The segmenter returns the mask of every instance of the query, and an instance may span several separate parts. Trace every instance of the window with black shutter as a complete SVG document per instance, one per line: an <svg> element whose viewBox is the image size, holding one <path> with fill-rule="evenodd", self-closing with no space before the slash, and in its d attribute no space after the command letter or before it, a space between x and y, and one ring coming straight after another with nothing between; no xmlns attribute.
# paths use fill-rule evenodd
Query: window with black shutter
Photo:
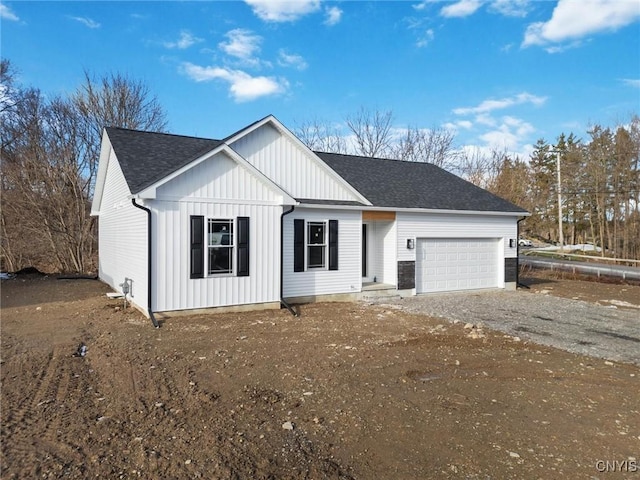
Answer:
<svg viewBox="0 0 640 480"><path fill-rule="evenodd" d="M204 278L204 216L190 216L190 227L191 231L190 238L190 278Z"/></svg>
<svg viewBox="0 0 640 480"><path fill-rule="evenodd" d="M235 221L231 219L208 219L205 227L205 216L190 216L190 278L204 278L205 272L209 276L224 274L228 275L234 273L238 276L250 276L250 251L249 247L250 233L250 217L238 217Z"/></svg>
<svg viewBox="0 0 640 480"><path fill-rule="evenodd" d="M305 221L301 219L294 219L294 272L301 272L307 269L319 269L338 270L338 220L320 221Z"/></svg>
<svg viewBox="0 0 640 480"><path fill-rule="evenodd" d="M305 224L304 220L300 219L294 219L294 272L300 272L304 271L305 261L305 254L304 250L305 242L304 238L305 236Z"/></svg>
<svg viewBox="0 0 640 480"><path fill-rule="evenodd" d="M237 276L249 276L249 217L237 217Z"/></svg>

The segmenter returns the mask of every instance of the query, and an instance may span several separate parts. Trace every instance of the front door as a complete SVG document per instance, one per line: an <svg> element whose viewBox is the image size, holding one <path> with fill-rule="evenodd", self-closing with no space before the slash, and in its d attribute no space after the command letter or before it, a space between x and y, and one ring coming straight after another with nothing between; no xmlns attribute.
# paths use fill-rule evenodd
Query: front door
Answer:
<svg viewBox="0 0 640 480"><path fill-rule="evenodd" d="M362 281L366 283L373 282L373 276L371 270L370 260L371 252L371 225L367 223L362 223L362 243L361 241L362 248Z"/></svg>

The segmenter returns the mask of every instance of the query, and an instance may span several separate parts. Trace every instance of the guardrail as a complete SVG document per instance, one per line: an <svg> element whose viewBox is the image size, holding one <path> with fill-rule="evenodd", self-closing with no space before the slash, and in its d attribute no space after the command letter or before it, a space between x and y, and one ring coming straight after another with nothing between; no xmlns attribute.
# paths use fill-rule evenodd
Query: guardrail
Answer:
<svg viewBox="0 0 640 480"><path fill-rule="evenodd" d="M557 263L552 261L552 259L537 259L524 257L520 259L520 265L536 268L540 268L559 271L564 271L588 275L593 275L599 277L610 277L619 278L626 280L640 281L640 269L633 267L626 269L620 267L583 263Z"/></svg>
<svg viewBox="0 0 640 480"><path fill-rule="evenodd" d="M555 256L570 257L583 258L599 262L601 261L640 264L640 260L630 259L622 259L616 258L587 255L576 254L570 253L565 253L557 251L541 250L530 250L524 251L520 250L522 255L551 256L551 257Z"/></svg>

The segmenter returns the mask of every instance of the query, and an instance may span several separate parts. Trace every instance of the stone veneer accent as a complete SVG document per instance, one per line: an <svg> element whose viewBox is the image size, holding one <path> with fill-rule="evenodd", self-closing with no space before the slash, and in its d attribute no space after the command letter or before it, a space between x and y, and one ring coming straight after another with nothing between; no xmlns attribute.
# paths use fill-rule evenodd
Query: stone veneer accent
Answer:
<svg viewBox="0 0 640 480"><path fill-rule="evenodd" d="M517 282L518 258L505 258L504 267L504 277L506 283L513 282Z"/></svg>
<svg viewBox="0 0 640 480"><path fill-rule="evenodd" d="M411 289L415 288L415 261L398 261L398 283L397 290Z"/></svg>

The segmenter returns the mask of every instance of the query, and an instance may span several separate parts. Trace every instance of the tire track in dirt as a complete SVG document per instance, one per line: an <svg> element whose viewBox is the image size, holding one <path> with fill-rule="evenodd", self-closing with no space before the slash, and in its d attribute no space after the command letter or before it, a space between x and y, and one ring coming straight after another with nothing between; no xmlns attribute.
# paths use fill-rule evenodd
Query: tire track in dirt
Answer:
<svg viewBox="0 0 640 480"><path fill-rule="evenodd" d="M54 345L47 357L46 366L38 380L33 394L10 415L4 428L3 436L11 438L11 442L5 445L7 452L7 458L11 458L13 464L32 465L30 473L34 476L39 475L55 466L62 467L72 464L81 464L84 457L81 446L60 440L60 437L70 437L62 432L74 422L73 418L79 409L78 399L83 396L71 394L80 386L81 363L73 364L76 360L66 356L64 352L69 351L69 345Z"/></svg>

